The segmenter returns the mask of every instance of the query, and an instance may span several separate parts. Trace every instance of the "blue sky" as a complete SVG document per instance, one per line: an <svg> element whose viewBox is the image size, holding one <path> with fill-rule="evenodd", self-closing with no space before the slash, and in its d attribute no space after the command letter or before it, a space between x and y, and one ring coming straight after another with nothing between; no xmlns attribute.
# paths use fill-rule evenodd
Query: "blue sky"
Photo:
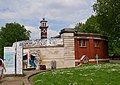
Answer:
<svg viewBox="0 0 120 85"><path fill-rule="evenodd" d="M56 36L59 32L61 29L66 28L74 27L76 23L80 22L84 22L94 13L92 9L92 7L93 3L97 0L0 0L0 27L4 26L7 23L11 22L15 22L20 23L20 24L25 26L25 28L31 31L31 39L39 39L40 37L40 29L39 31L40 22L44 16L48 22L49 27L48 30L48 37Z"/></svg>

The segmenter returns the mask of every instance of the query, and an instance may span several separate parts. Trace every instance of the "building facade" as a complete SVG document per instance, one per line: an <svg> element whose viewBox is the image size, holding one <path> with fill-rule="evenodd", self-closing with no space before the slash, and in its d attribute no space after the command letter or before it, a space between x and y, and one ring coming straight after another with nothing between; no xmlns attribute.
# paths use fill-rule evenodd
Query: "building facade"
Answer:
<svg viewBox="0 0 120 85"><path fill-rule="evenodd" d="M60 35L53 38L47 39L40 39L32 40L20 41L18 45L23 47L23 54L28 56L26 58L28 65L23 69L31 67L30 66L30 61L29 63L30 57L31 56L35 56L34 61L36 65L36 69L39 64L40 59L41 60L41 64L46 65L46 68L51 68L52 62L55 61L56 63L56 68L65 68L74 67L80 64L81 62L81 60L84 55L87 56L88 60L87 64L88 63L96 63L96 54L98 57L98 61L101 62L106 62L108 61L107 56L108 52L107 51L107 38L105 36L97 34L87 33L80 33L73 30L75 29L66 28L68 29L65 29L61 30Z"/></svg>
<svg viewBox="0 0 120 85"><path fill-rule="evenodd" d="M44 20L40 21L41 25L40 27L41 33L41 39L31 40L21 41L17 42L17 45L23 48L23 67L24 69L29 68L32 66L38 69L39 64L47 65L46 66L46 68L51 68L52 66L52 62L56 62L55 63L56 68L65 68L74 67L81 64L82 63L96 63L96 61L101 62L108 62L109 60L107 59L108 53L108 48L107 37L99 34L88 33L84 33L76 32L74 29L70 28L66 28L61 30L59 35L55 37L48 39L47 38L47 31L48 25L47 27L47 22L44 18L42 19ZM13 45L14 47L16 44L15 42Z"/></svg>
<svg viewBox="0 0 120 85"><path fill-rule="evenodd" d="M106 59L108 55L108 44L106 36L101 35L97 34L85 33L76 33L75 36L76 34L75 41L75 57L76 61L80 59L82 55L86 55L89 59L89 63L95 63L96 61L96 54L98 57L99 61L103 61L101 62L105 61L103 62L109 61L107 60Z"/></svg>
<svg viewBox="0 0 120 85"><path fill-rule="evenodd" d="M99 34L87 33L82 33L74 31L74 29L63 29L60 34L65 33L74 33L72 34L74 38L74 45L75 61L75 65L79 65L80 64L80 60L84 54L85 55L88 57L89 61L88 63L96 63L96 55L98 56L99 62L108 62L109 60L107 59L108 53L108 44L107 37Z"/></svg>

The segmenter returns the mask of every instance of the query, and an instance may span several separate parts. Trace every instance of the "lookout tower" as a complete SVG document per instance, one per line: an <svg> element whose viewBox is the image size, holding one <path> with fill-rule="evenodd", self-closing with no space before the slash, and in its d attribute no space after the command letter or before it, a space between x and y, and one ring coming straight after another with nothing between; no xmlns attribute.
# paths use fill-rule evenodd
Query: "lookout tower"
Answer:
<svg viewBox="0 0 120 85"><path fill-rule="evenodd" d="M47 29L48 27L47 22L44 17L43 20L40 21L41 25L40 24L41 34L41 39L47 39Z"/></svg>

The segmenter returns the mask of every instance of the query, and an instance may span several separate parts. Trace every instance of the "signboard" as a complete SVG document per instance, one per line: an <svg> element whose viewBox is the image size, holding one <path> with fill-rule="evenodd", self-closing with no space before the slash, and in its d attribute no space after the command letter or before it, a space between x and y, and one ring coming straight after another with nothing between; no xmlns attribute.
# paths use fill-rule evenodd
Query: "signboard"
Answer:
<svg viewBox="0 0 120 85"><path fill-rule="evenodd" d="M5 58L4 62L6 70L7 71L3 73L6 74L15 74L15 48L11 47L4 47L4 60Z"/></svg>
<svg viewBox="0 0 120 85"><path fill-rule="evenodd" d="M15 50L17 50L16 63L16 74L23 74L23 69L22 71L23 66L22 59L23 54L22 47L17 47L17 49Z"/></svg>

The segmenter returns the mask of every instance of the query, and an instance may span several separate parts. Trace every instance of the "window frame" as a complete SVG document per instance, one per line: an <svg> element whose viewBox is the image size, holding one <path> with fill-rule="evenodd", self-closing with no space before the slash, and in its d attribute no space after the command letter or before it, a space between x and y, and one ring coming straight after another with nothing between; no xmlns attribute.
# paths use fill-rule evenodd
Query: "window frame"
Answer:
<svg viewBox="0 0 120 85"><path fill-rule="evenodd" d="M94 47L98 48L97 47L99 48L100 46L100 40L94 40Z"/></svg>
<svg viewBox="0 0 120 85"><path fill-rule="evenodd" d="M88 40L84 39L80 39L79 42L79 47L87 47L87 42L86 41Z"/></svg>

